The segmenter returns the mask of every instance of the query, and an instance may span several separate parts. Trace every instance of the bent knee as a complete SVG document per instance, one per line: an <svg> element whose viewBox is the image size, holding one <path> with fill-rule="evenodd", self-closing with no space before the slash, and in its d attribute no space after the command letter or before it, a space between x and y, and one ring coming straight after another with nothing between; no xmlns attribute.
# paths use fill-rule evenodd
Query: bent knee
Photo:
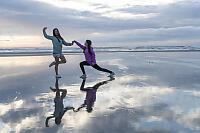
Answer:
<svg viewBox="0 0 200 133"><path fill-rule="evenodd" d="M80 62L79 65L82 66L83 66L83 62Z"/></svg>

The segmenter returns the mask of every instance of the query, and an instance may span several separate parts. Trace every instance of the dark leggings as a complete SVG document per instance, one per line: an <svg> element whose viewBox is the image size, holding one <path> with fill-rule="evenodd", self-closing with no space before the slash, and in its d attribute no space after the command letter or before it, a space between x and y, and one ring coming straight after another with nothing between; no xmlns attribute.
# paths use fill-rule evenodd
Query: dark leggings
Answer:
<svg viewBox="0 0 200 133"><path fill-rule="evenodd" d="M96 64L94 65L93 66L88 63L86 62L88 61L84 61L80 63L80 67L81 69L83 74L85 74L85 72L84 65L89 66L91 66L96 69L100 71L111 73L113 72L104 68L102 68Z"/></svg>

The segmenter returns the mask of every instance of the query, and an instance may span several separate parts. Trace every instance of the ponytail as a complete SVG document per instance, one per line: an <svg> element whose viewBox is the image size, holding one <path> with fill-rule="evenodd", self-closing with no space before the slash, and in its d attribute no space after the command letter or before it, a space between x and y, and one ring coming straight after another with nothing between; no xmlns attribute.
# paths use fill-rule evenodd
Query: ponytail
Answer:
<svg viewBox="0 0 200 133"><path fill-rule="evenodd" d="M86 40L86 41L88 45L88 51L90 55L92 55L91 48L92 43L91 40Z"/></svg>

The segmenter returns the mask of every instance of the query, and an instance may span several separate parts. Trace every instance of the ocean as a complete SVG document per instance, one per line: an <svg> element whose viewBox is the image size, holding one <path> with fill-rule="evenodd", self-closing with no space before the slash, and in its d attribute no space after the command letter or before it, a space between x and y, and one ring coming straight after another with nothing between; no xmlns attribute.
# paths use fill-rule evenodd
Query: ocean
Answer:
<svg viewBox="0 0 200 133"><path fill-rule="evenodd" d="M95 52L191 52L200 51L200 47L196 46L139 46L137 47L94 47ZM0 56L21 56L19 55L23 56L27 55L34 56L34 55L36 56L40 54L41 55L48 55L52 54L52 48L50 47L19 47L21 48L15 47L17 48L0 48ZM82 50L79 48L68 47L64 47L63 49L63 53L70 54L78 53L82 53Z"/></svg>

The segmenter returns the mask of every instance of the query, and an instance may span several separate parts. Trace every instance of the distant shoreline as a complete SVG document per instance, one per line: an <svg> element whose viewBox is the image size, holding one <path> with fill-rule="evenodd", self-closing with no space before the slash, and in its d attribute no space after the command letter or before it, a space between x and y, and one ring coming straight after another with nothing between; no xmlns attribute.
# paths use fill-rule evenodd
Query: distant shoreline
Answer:
<svg viewBox="0 0 200 133"><path fill-rule="evenodd" d="M156 52L157 53L162 52L160 53L167 52L200 52L200 50L130 50L126 51L128 50L112 51L108 51L104 50L106 51L94 51L97 53L149 53L153 52L152 53ZM45 56L52 55L52 52L3 52L5 53L0 53L0 57L7 57L22 56ZM82 52L74 51L68 51L66 52L67 51L63 52L63 54L68 55L82 54Z"/></svg>

